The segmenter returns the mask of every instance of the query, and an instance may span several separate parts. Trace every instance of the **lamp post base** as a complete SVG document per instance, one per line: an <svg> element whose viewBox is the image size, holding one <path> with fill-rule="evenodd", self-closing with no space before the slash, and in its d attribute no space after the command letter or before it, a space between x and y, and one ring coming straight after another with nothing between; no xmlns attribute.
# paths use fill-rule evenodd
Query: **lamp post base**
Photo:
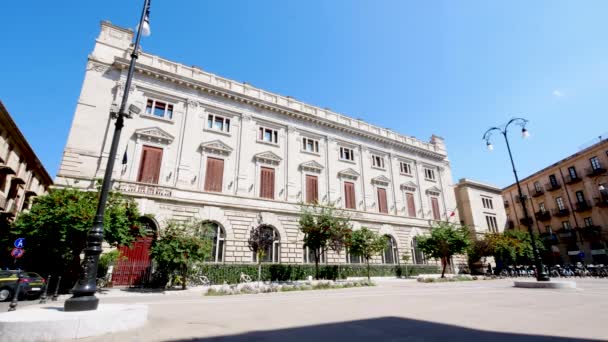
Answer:
<svg viewBox="0 0 608 342"><path fill-rule="evenodd" d="M77 311L87 311L96 310L99 303L99 299L93 295L85 295L81 296L74 296L66 300L64 304L64 311L68 312Z"/></svg>

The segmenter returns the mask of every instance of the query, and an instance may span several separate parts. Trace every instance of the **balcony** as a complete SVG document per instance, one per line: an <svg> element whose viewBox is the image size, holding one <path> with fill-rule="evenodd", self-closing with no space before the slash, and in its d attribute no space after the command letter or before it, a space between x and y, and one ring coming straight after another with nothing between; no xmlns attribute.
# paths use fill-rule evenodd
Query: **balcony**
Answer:
<svg viewBox="0 0 608 342"><path fill-rule="evenodd" d="M552 214L553 216L558 217L565 217L570 215L570 211L568 208L564 208L562 209L553 209Z"/></svg>
<svg viewBox="0 0 608 342"><path fill-rule="evenodd" d="M559 238L568 239L572 239L576 240L577 236L576 231L575 229L561 229L557 231L557 234Z"/></svg>
<svg viewBox="0 0 608 342"><path fill-rule="evenodd" d="M533 219L529 217L527 218L521 218L520 221L521 224L527 227L532 225L533 223Z"/></svg>
<svg viewBox="0 0 608 342"><path fill-rule="evenodd" d="M540 210L535 213L535 216L538 221L548 221L551 219L551 215L549 211L545 210Z"/></svg>
<svg viewBox="0 0 608 342"><path fill-rule="evenodd" d="M544 195L545 192L544 189L534 189L532 195L532 197L538 197Z"/></svg>
<svg viewBox="0 0 608 342"><path fill-rule="evenodd" d="M558 240L557 235L551 232L545 232L540 234L540 238L543 243L553 245L558 243Z"/></svg>
<svg viewBox="0 0 608 342"><path fill-rule="evenodd" d="M561 188L561 185L559 181L554 182L556 183L551 183L551 182L546 184L545 187L548 191L553 191L557 190Z"/></svg>
<svg viewBox="0 0 608 342"><path fill-rule="evenodd" d="M593 226L588 226L580 228L579 227L579 231L584 239L595 241L601 239L602 227L597 225L591 225Z"/></svg>
<svg viewBox="0 0 608 342"><path fill-rule="evenodd" d="M600 165L601 166L597 167L588 168L585 170L588 177L595 177L604 174L606 174L608 170Z"/></svg>
<svg viewBox="0 0 608 342"><path fill-rule="evenodd" d="M146 195L150 195L164 197L172 197L172 190L173 189L153 184L140 183L119 181L114 187L118 191L129 193L134 193Z"/></svg>
<svg viewBox="0 0 608 342"><path fill-rule="evenodd" d="M607 208L608 206L608 195L604 196L603 194L601 197L596 197L595 200L595 205L598 207L603 208Z"/></svg>
<svg viewBox="0 0 608 342"><path fill-rule="evenodd" d="M592 209L592 206L590 202L586 200L578 202L575 203L575 211L581 213L579 212L583 212L588 211Z"/></svg>
<svg viewBox="0 0 608 342"><path fill-rule="evenodd" d="M569 185L575 184L583 180L579 177L578 176L574 177L567 175L565 179L565 183Z"/></svg>
<svg viewBox="0 0 608 342"><path fill-rule="evenodd" d="M504 206L505 208L509 208L510 206L510 205L509 201L504 201Z"/></svg>

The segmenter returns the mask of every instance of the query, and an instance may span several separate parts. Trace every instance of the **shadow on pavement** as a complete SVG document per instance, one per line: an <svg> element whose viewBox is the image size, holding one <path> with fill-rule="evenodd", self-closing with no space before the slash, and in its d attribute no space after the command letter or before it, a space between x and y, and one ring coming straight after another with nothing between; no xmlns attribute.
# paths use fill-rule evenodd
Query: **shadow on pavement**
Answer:
<svg viewBox="0 0 608 342"><path fill-rule="evenodd" d="M432 322L394 317L383 317L374 319L354 321L266 331L258 331L236 335L172 340L176 342L190 342L223 341L231 342L242 341L348 341L393 341L416 342L441 341L485 341L496 342L519 341L542 342L591 341L599 341L588 339L576 339L563 337L545 336L510 333L491 332Z"/></svg>

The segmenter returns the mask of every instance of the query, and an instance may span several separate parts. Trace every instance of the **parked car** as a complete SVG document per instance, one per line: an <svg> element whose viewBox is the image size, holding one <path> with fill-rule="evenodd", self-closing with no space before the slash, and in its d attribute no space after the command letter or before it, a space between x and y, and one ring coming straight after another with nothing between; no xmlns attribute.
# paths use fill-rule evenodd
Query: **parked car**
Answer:
<svg viewBox="0 0 608 342"><path fill-rule="evenodd" d="M47 284L45 279L36 273L32 272L21 271L23 275L19 296L21 298L25 298L34 299L39 297ZM17 288L18 276L19 271L13 270L0 270L0 302L11 300Z"/></svg>

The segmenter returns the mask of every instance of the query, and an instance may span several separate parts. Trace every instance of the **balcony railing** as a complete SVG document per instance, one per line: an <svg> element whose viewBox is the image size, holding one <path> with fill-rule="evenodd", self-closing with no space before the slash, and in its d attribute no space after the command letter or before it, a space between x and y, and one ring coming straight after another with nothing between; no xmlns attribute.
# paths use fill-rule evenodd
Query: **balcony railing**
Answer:
<svg viewBox="0 0 608 342"><path fill-rule="evenodd" d="M547 221L551 219L551 215L549 211L545 210L540 210L535 213L535 216L538 221Z"/></svg>
<svg viewBox="0 0 608 342"><path fill-rule="evenodd" d="M586 200L582 201L580 201L575 203L575 211L578 212L584 212L592 209L592 206L590 202Z"/></svg>
<svg viewBox="0 0 608 342"><path fill-rule="evenodd" d="M586 169L586 173L588 177L593 177L601 175L607 173L608 170L605 168L601 166L597 167L588 168Z"/></svg>
<svg viewBox="0 0 608 342"><path fill-rule="evenodd" d="M159 186L154 184L150 184L130 182L125 182L119 181L115 187L119 191L129 193L136 193L141 194L158 196L165 197L172 197L172 189L170 188Z"/></svg>
<svg viewBox="0 0 608 342"><path fill-rule="evenodd" d="M551 232L545 232L540 234L540 237L543 242L547 244L556 244L558 243L558 239L556 234Z"/></svg>
<svg viewBox="0 0 608 342"><path fill-rule="evenodd" d="M521 224L527 227L528 226L533 224L533 219L529 217L527 218L521 218L520 221Z"/></svg>
<svg viewBox="0 0 608 342"><path fill-rule="evenodd" d="M603 196L597 197L595 199L595 205L598 207L603 208L607 208L608 206L608 196Z"/></svg>
<svg viewBox="0 0 608 342"><path fill-rule="evenodd" d="M561 238L570 239L576 239L577 235L576 234L576 230L574 229L561 229L557 231L557 235Z"/></svg>
<svg viewBox="0 0 608 342"><path fill-rule="evenodd" d="M552 183L550 182L545 185L545 189L547 189L549 191L553 191L557 190L561 188L561 185L559 181L554 182L556 183Z"/></svg>
<svg viewBox="0 0 608 342"><path fill-rule="evenodd" d="M544 189L534 189L532 195L532 197L538 197L544 195L545 192Z"/></svg>
<svg viewBox="0 0 608 342"><path fill-rule="evenodd" d="M552 214L553 216L558 217L565 217L570 215L570 210L567 208L562 209L556 208L557 209L553 209Z"/></svg>
<svg viewBox="0 0 608 342"><path fill-rule="evenodd" d="M578 183L579 182L583 179L582 178L577 176L573 177L569 175L567 175L565 179L565 183L569 185Z"/></svg>
<svg viewBox="0 0 608 342"><path fill-rule="evenodd" d="M580 228L579 229L580 232L584 239L593 240L601 239L602 227L598 225L591 225L593 226L588 226Z"/></svg>

